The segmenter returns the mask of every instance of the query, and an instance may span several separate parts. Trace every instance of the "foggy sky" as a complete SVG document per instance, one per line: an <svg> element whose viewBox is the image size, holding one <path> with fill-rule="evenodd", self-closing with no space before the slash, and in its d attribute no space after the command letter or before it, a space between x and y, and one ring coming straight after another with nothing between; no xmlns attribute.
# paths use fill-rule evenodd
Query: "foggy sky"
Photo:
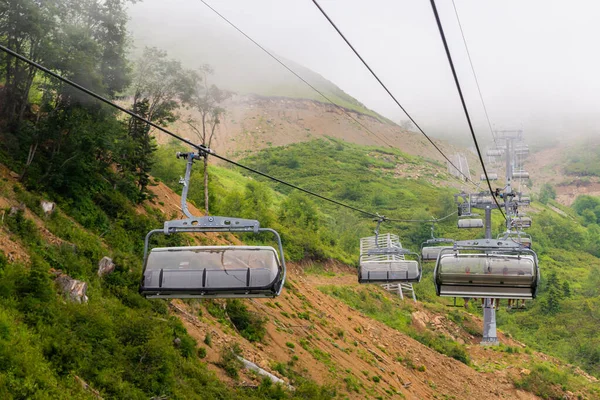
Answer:
<svg viewBox="0 0 600 400"><path fill-rule="evenodd" d="M598 49L600 2L591 1L507 0L497 1L455 0L463 28L492 124L498 129L524 129L531 143L549 136L564 138L579 134L596 135L600 132L600 53ZM451 135L461 142L468 140L469 132L429 2L425 0L321 0L321 5L398 99L425 131L435 136ZM315 7L310 0L210 0L210 4L257 41L278 55L314 70L372 109L396 121L406 118ZM130 7L131 24L135 41L144 45L154 45L189 56L199 49L217 49L238 62L229 62L234 69L241 69L248 57L263 57L278 74L289 74L197 0L145 0ZM477 135L488 141L490 136L451 1L438 0L438 8ZM227 46L227 39L235 40L239 45Z"/></svg>

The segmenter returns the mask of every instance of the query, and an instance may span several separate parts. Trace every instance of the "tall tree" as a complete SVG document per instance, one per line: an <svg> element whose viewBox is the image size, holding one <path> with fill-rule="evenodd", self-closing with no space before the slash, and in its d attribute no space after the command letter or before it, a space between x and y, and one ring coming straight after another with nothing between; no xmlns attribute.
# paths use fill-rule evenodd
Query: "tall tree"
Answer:
<svg viewBox="0 0 600 400"><path fill-rule="evenodd" d="M192 102L195 89L201 78L195 71L184 69L179 61L169 59L167 53L157 48L150 48L146 47L142 56L137 62L133 87L134 91L132 110L143 117L162 126L166 126L180 118L176 111L181 107ZM148 194L149 173L152 165L152 155L156 147L149 126L132 117L129 122L129 136L130 144L127 158L122 161L121 168L125 172L133 175L139 189L139 201L145 200Z"/></svg>
<svg viewBox="0 0 600 400"><path fill-rule="evenodd" d="M191 118L186 122L194 131L200 140L202 145L210 148L216 132L226 111L222 106L222 103L231 97L232 93L228 91L220 89L214 84L210 85L208 77L215 71L208 65L204 65L199 69L203 77L203 81L199 81L191 103L192 108L199 112L199 122ZM206 153L203 158L204 190L204 206L206 215L209 215L208 162L208 156Z"/></svg>

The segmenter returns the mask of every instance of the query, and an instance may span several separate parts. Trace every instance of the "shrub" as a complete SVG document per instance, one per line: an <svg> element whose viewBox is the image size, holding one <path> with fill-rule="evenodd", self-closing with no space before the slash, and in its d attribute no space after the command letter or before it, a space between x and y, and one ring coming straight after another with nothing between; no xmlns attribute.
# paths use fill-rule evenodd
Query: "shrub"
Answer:
<svg viewBox="0 0 600 400"><path fill-rule="evenodd" d="M200 359L204 359L207 355L207 351L205 347L199 347L197 351L197 354Z"/></svg>
<svg viewBox="0 0 600 400"><path fill-rule="evenodd" d="M242 301L237 299L227 300L227 305L226 312L232 323L243 337L252 342L257 342L262 341L266 333L266 325L267 319L255 313L249 311Z"/></svg>
<svg viewBox="0 0 600 400"><path fill-rule="evenodd" d="M239 378L239 370L243 367L243 363L238 357L241 353L241 349L237 343L235 343L230 346L223 347L221 351L219 365L226 373L226 374L232 378L237 379Z"/></svg>
<svg viewBox="0 0 600 400"><path fill-rule="evenodd" d="M212 347L212 336L210 332L207 332L204 339L204 342L207 346Z"/></svg>

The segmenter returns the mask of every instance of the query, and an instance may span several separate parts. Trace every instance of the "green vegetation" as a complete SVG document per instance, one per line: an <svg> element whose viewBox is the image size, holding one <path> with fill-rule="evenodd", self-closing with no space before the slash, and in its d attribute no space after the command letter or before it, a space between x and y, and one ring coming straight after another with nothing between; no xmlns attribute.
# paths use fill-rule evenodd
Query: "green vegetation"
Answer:
<svg viewBox="0 0 600 400"><path fill-rule="evenodd" d="M576 392L589 385L583 377L576 376L570 371L558 369L555 365L546 362L533 364L529 366L529 371L514 380L515 387L531 392L545 399L559 400L564 399L564 391ZM600 395L600 390L592 388L596 395ZM579 398L584 398L580 393Z"/></svg>
<svg viewBox="0 0 600 400"><path fill-rule="evenodd" d="M417 330L411 324L411 305L387 295L382 289L375 287L355 288L335 286L324 286L319 288L323 292L341 300L350 306L362 312L366 315L408 335L427 346L441 353L456 359L468 365L470 361L468 354L464 346L442 335L437 335L430 332Z"/></svg>
<svg viewBox="0 0 600 400"><path fill-rule="evenodd" d="M585 176L593 176L600 177L600 147L597 141L593 142L583 143L569 150L566 154L563 162L565 163L564 170L568 175Z"/></svg>
<svg viewBox="0 0 600 400"><path fill-rule="evenodd" d="M407 155L398 150L372 147L362 147L331 139L323 139L300 144L268 149L244 160L243 163L303 187L343 202L391 217L406 218L427 218L446 215L454 211L454 203L449 189L407 179L395 178L395 163L428 164L427 160ZM373 225L370 218L309 197L288 187L272 183L253 176L245 176L235 170L211 166L209 177L210 201L214 215L232 215L259 220L263 226L268 226L280 231L288 260L320 260L334 258L349 264L356 264L358 257L357 242L360 237L372 234ZM176 191L180 190L179 178L184 168L184 163L174 157L174 152L183 150L177 143L158 149L152 174ZM422 241L430 236L429 227L412 224L395 224L385 224L385 230L404 231L403 242L407 246L418 247ZM196 204L203 204L202 167L199 163L191 176L193 184L188 197ZM448 232L452 232L458 237L465 237L465 233L457 230L450 219L442 224ZM244 240L249 242L257 239L245 235Z"/></svg>
<svg viewBox="0 0 600 400"><path fill-rule="evenodd" d="M243 367L243 363L239 358L241 354L241 350L239 344L235 343L230 346L226 346L222 348L220 356L219 366L224 369L227 375L232 378L237 379L239 378L239 372Z"/></svg>
<svg viewBox="0 0 600 400"><path fill-rule="evenodd" d="M237 299L227 300L226 312L232 323L243 337L252 342L258 342L262 341L266 333L266 326L267 318L255 313L249 311L243 302Z"/></svg>

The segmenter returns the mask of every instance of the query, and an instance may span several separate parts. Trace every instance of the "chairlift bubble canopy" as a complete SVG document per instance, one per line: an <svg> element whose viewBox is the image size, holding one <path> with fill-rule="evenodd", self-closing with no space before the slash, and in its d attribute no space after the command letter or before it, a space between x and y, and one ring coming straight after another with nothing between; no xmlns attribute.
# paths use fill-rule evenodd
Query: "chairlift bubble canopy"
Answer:
<svg viewBox="0 0 600 400"><path fill-rule="evenodd" d="M529 177L529 173L526 171L514 171L512 174L512 178L515 179L528 179Z"/></svg>
<svg viewBox="0 0 600 400"><path fill-rule="evenodd" d="M360 255L358 277L359 283L406 283L419 282L422 276L422 272L419 255L408 250L402 248L398 235L387 233L369 237L361 238L360 243ZM407 256L417 259L406 259Z"/></svg>
<svg viewBox="0 0 600 400"><path fill-rule="evenodd" d="M164 228L151 231L146 237L145 243L143 276L139 292L148 298L239 298L272 297L279 295L284 284L286 271L281 239L276 231L268 228L260 228L259 221L224 217L210 216L165 222ZM156 234L198 233L196 232L248 232L252 233L269 232L275 237L279 252L275 248L268 246L193 246L149 248L150 237Z"/></svg>
<svg viewBox="0 0 600 400"><path fill-rule="evenodd" d="M530 217L522 216L518 216L520 217L515 217L511 218L511 225L517 228L527 228L531 227L532 223L532 219Z"/></svg>
<svg viewBox="0 0 600 400"><path fill-rule="evenodd" d="M496 173L491 172L490 174L489 172L487 176L490 181L493 181L498 180L498 174ZM486 175L481 173L480 178L481 181L485 181L486 179Z"/></svg>
<svg viewBox="0 0 600 400"><path fill-rule="evenodd" d="M482 239L477 241L457 241L452 249L443 249L440 253L434 272L434 278L437 295L444 297L502 298L515 299L532 299L536 297L540 276L537 256L535 252L511 240Z"/></svg>
<svg viewBox="0 0 600 400"><path fill-rule="evenodd" d="M458 228L483 228L484 224L482 219L469 218L465 218L463 219L459 219L458 222Z"/></svg>
<svg viewBox="0 0 600 400"><path fill-rule="evenodd" d="M453 248L453 246L448 246L449 244L453 245L455 241L453 239L439 238L433 238L426 241L422 244L421 251L421 257L423 261L436 261L442 249ZM428 246L432 244L434 246Z"/></svg>

